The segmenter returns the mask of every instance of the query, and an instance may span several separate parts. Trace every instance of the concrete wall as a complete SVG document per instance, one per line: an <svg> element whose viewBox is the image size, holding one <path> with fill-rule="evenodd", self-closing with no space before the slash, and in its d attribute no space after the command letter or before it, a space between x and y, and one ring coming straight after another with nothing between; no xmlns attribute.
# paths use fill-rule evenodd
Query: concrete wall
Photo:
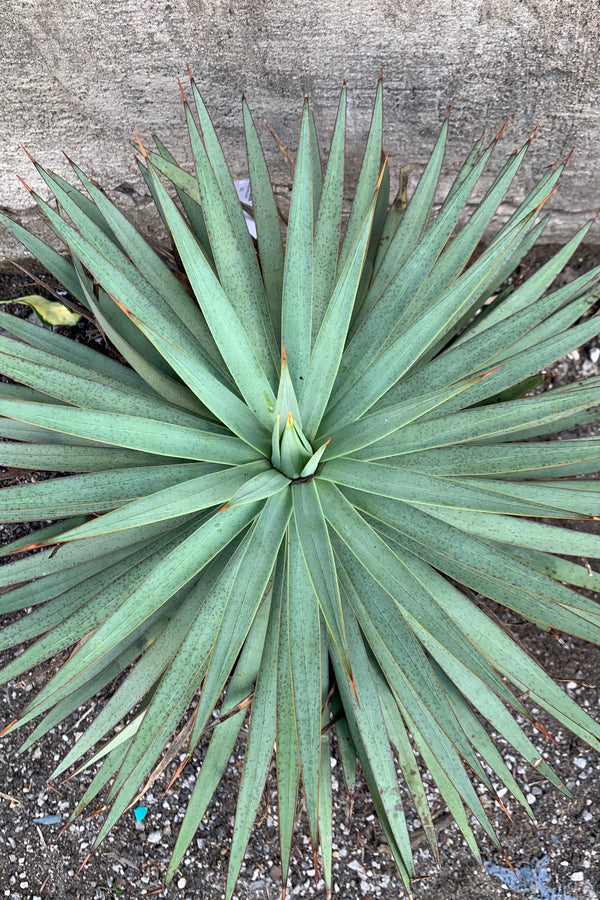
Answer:
<svg viewBox="0 0 600 900"><path fill-rule="evenodd" d="M329 137L341 81L347 78L350 94L348 145L356 165L361 151L379 66L384 65L386 80L386 149L390 152L393 172L403 163L425 161L448 105L452 106L451 144L447 162L448 173L486 125L492 134L508 115L512 117L502 145L507 153L540 121L541 128L523 170L522 193L545 167L576 147L560 193L552 202L555 214L548 238L563 238L600 204L600 5L584 0L293 0L66 0L3 0L0 9L0 207L15 212L24 223L31 220L30 200L15 178L16 171L37 185L19 145L23 144L45 164L65 174L63 149L116 196L143 225L148 207L129 144L134 126L147 141L154 130L173 151L185 158L185 130L177 83L188 61L213 113L236 176L244 177L240 98L243 89L260 124L269 119L291 147L295 147L302 94L310 92L323 137ZM278 180L284 185L287 174L266 134ZM1 234L0 253L17 254L14 244Z"/></svg>

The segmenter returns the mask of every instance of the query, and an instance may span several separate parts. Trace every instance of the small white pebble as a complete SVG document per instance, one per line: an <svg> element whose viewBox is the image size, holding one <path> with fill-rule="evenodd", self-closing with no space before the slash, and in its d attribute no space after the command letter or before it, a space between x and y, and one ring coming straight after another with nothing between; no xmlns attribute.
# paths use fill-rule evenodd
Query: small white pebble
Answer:
<svg viewBox="0 0 600 900"><path fill-rule="evenodd" d="M185 888L187 883L186 878L183 877L179 879L177 883L177 887L180 889L184 889Z"/></svg>
<svg viewBox="0 0 600 900"><path fill-rule="evenodd" d="M600 358L600 348L596 347L595 347L590 350L590 358L592 362L596 363Z"/></svg>
<svg viewBox="0 0 600 900"><path fill-rule="evenodd" d="M585 758L581 757L577 757L573 759L573 762L576 767L580 769L584 769L585 768L587 764L587 760Z"/></svg>
<svg viewBox="0 0 600 900"><path fill-rule="evenodd" d="M566 686L568 690L574 690L578 687L577 682L572 681L568 681Z"/></svg>
<svg viewBox="0 0 600 900"><path fill-rule="evenodd" d="M358 860L352 859L348 864L348 868L361 874L365 871L363 867Z"/></svg>
<svg viewBox="0 0 600 900"><path fill-rule="evenodd" d="M160 831L156 831L148 834L147 838L147 842L154 844L158 843L162 840L162 835Z"/></svg>
<svg viewBox="0 0 600 900"><path fill-rule="evenodd" d="M528 793L526 797L527 801L530 805L536 802L537 798L532 792Z"/></svg>
<svg viewBox="0 0 600 900"><path fill-rule="evenodd" d="M582 882L584 878L584 874L582 871L578 871L571 874L570 879L575 882Z"/></svg>

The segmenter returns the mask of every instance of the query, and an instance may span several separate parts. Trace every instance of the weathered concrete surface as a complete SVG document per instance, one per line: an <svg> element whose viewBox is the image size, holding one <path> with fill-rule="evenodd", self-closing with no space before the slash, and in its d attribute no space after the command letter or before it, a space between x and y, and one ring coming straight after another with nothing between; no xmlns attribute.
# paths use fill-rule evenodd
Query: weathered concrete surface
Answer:
<svg viewBox="0 0 600 900"><path fill-rule="evenodd" d="M149 209L129 144L134 126L146 141L155 130L176 154L186 159L184 122L177 83L188 61L208 102L237 177L244 174L240 95L244 89L259 124L268 119L293 149L302 94L310 92L323 137L329 137L341 81L347 79L350 93L348 146L357 164L367 126L378 69L383 64L386 77L386 146L395 172L403 162L424 162L449 103L452 107L451 143L447 161L448 175L486 125L493 133L508 115L512 117L502 145L507 153L540 122L539 133L522 171L521 194L544 168L576 147L560 193L550 201L555 214L546 238L563 239L600 204L600 54L600 6L580 0L348 0L214 0L210 4L199 0L65 0L51 5L44 0L4 0L0 6L0 206L16 213L23 222L31 221L31 202L14 175L18 171L33 185L39 185L19 146L23 144L45 164L66 174L63 149L113 193L143 226ZM282 187L288 177L268 134L265 142ZM15 243L0 235L0 253L17 254Z"/></svg>

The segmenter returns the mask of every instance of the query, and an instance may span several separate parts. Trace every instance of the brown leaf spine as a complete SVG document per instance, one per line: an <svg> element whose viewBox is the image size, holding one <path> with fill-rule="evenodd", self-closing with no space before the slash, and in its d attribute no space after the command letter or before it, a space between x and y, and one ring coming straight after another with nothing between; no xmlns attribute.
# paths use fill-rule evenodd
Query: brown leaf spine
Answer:
<svg viewBox="0 0 600 900"><path fill-rule="evenodd" d="M144 159L148 159L148 155L135 129L132 130L134 134L142 155Z"/></svg>
<svg viewBox="0 0 600 900"><path fill-rule="evenodd" d="M511 118L507 118L497 133L494 139L493 143L494 143L498 142L503 133L507 126Z"/></svg>

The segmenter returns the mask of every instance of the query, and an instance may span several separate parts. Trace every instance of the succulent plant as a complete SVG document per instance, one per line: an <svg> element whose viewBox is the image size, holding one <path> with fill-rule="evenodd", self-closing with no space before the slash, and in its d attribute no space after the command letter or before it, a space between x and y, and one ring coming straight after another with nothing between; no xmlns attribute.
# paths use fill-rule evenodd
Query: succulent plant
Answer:
<svg viewBox="0 0 600 900"><path fill-rule="evenodd" d="M246 746L229 861L227 897L232 895L274 753L283 880L287 878L300 784L312 843L328 888L331 883L332 809L330 754L339 753L347 783L354 784L357 761L406 889L415 875L405 809L413 804L435 857L439 852L420 767L425 767L475 855L474 818L495 845L496 835L475 784L479 782L495 797L501 784L530 815L530 806L485 726L500 734L538 773L568 794L535 741L533 708L542 709L592 746L600 749L600 726L550 678L491 610L490 600L537 626L600 642L600 605L578 588L598 589L600 577L576 560L600 557L600 541L590 521L598 518L600 481L580 477L600 469L600 437L557 440L552 434L598 417L600 378L536 393L545 368L596 334L597 322L588 315L599 294L600 267L555 290L550 287L588 231L590 222L528 280L512 285L509 278L546 227L541 212L565 165L550 169L477 251L531 143L511 153L475 206L466 208L497 143L477 141L440 204L435 205L448 129L447 121L408 203L406 169L391 205L389 163L382 155L382 83L378 85L370 130L350 213L344 216L345 86L324 171L309 101L304 104L287 222L278 209L257 131L245 101L243 111L256 240L251 236L224 155L197 87L191 83L195 112L184 102L195 172L187 173L161 143L141 151L139 166L172 243L161 253L145 240L100 188L72 163L77 187L35 163L54 203L29 190L45 223L66 248L65 256L2 214L0 220L65 287L74 310L96 323L114 352L110 355L0 311L0 370L8 379L0 389L0 464L55 475L1 491L0 512L3 522L37 522L40 530L2 548L0 612L14 614L2 632L0 648L27 648L0 672L4 682L56 657L62 664L9 729L41 719L24 744L29 746L116 679L110 698L52 774L62 775L80 759L102 762L76 812L101 797L105 811L99 842L150 783L165 753L191 760L203 735L208 743L167 874L172 878L205 812L240 735Z"/></svg>

